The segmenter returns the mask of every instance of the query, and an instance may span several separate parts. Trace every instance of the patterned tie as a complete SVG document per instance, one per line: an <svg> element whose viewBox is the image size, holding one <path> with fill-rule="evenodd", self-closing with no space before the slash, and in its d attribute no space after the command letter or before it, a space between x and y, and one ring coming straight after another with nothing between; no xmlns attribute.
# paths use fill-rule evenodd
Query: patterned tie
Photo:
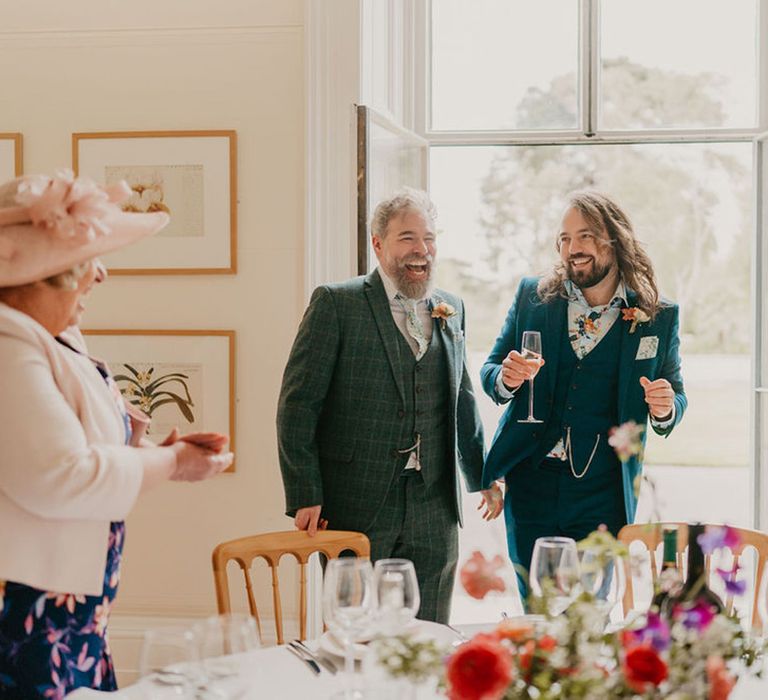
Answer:
<svg viewBox="0 0 768 700"><path fill-rule="evenodd" d="M410 336L416 341L418 348L416 355L417 362L423 357L427 350L428 346L428 342L425 335L422 323L416 312L416 300L405 297L398 293L396 297L406 313L406 328Z"/></svg>

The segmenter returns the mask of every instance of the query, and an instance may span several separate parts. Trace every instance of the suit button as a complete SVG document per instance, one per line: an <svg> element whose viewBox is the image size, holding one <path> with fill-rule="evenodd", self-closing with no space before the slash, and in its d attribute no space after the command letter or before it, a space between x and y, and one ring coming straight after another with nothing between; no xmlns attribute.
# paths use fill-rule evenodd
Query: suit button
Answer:
<svg viewBox="0 0 768 700"><path fill-rule="evenodd" d="M573 386L572 384L572 389L575 390L577 389L577 385L575 383Z"/></svg>
<svg viewBox="0 0 768 700"><path fill-rule="evenodd" d="M416 386L415 389L416 394L421 393L421 388L420 386Z"/></svg>
<svg viewBox="0 0 768 700"><path fill-rule="evenodd" d="M535 431L533 434L532 432L532 438L536 439L538 435Z"/></svg>
<svg viewBox="0 0 768 700"><path fill-rule="evenodd" d="M576 368L577 371L581 369L581 365L577 363Z"/></svg>
<svg viewBox="0 0 768 700"><path fill-rule="evenodd" d="M418 365L415 366L415 371L417 372L421 371L421 367Z"/></svg>
<svg viewBox="0 0 768 700"><path fill-rule="evenodd" d="M399 418L403 418L405 415L405 411L401 409L402 410L399 410L397 415L398 415Z"/></svg>
<svg viewBox="0 0 768 700"><path fill-rule="evenodd" d="M423 411L419 409L415 412L417 416L421 416L423 412L421 412Z"/></svg>

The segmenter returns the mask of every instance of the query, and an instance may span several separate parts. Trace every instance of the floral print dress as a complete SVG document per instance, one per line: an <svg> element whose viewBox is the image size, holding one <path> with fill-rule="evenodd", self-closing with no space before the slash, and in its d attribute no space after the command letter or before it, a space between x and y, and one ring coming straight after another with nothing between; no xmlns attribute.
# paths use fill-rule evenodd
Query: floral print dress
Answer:
<svg viewBox="0 0 768 700"><path fill-rule="evenodd" d="M42 698L58 700L79 687L109 691L118 689L107 639L106 627L110 609L117 591L125 529L124 522L112 522L110 526L106 567L102 594L97 596L44 591L19 583L0 581L0 700L34 700ZM120 404L126 428L126 442L130 441L131 427L119 391L105 367L97 363L97 367ZM60 341L75 352L74 348Z"/></svg>

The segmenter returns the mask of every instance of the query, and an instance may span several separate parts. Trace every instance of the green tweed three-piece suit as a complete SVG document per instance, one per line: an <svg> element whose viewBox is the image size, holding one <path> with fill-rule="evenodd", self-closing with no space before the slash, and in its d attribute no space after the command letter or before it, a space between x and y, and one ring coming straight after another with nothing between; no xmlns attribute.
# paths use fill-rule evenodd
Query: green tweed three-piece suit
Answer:
<svg viewBox="0 0 768 700"><path fill-rule="evenodd" d="M376 270L368 276L316 288L301 324L284 373L277 418L279 456L286 496L286 512L292 516L299 508L320 505L330 528L362 531L371 538L372 558L402 557L414 560L421 591L420 618L447 622L457 556L457 523L461 522L459 467L470 491L480 490L484 451L483 432L465 362L463 303L457 297L436 289L431 296L431 307L446 301L456 312L447 319L433 319L432 341L423 357L418 361L395 323L381 278ZM408 450L419 435L421 472L404 472Z"/></svg>

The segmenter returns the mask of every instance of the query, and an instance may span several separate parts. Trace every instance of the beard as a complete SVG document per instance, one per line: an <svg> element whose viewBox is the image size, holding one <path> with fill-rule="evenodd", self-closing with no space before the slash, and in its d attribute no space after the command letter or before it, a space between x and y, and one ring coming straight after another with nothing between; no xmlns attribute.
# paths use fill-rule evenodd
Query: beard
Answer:
<svg viewBox="0 0 768 700"><path fill-rule="evenodd" d="M400 293L410 299L420 299L428 296L433 287L433 278L435 266L434 258L430 255L425 256L411 255L404 258L392 260L385 266L385 270L392 280ZM408 265L426 265L426 274L419 279L414 280L409 277Z"/></svg>
<svg viewBox="0 0 768 700"><path fill-rule="evenodd" d="M614 263L611 259L602 264L598 263L596 259L592 256L592 265L582 269L576 269L572 264L570 258L566 266L569 279L581 289L587 289L593 287L603 281L613 268Z"/></svg>

